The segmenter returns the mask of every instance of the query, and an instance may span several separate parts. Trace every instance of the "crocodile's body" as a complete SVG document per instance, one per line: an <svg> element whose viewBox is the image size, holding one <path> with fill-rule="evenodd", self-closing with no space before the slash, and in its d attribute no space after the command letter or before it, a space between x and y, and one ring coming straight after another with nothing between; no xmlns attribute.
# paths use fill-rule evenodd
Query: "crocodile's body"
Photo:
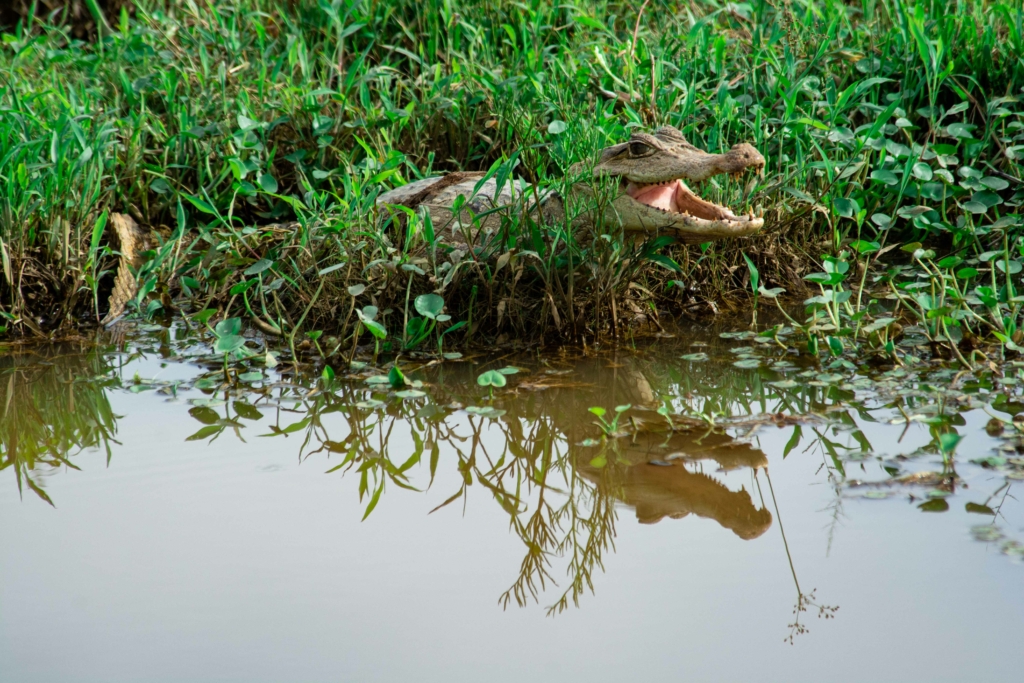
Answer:
<svg viewBox="0 0 1024 683"><path fill-rule="evenodd" d="M667 234L692 243L750 235L762 228L763 220L752 215L736 215L730 209L699 198L682 180L701 181L720 173L738 174L747 169L762 169L766 161L751 145L738 144L725 154L709 154L691 146L677 129L666 126L652 134L634 133L630 141L604 149L590 176L579 166L572 168L572 176L587 179L573 184L568 202L553 191L536 196L522 180L507 182L499 189L493 177L476 189L483 173L461 173L416 181L383 194L377 199L378 206L401 205L415 209L423 207L428 211L436 232L455 242L471 241L499 227L504 216L529 214L533 219L549 223L564 221L568 214L576 227L589 227L600 221L609 226L619 226L627 233L647 235ZM457 216L453 209L460 194L466 201Z"/></svg>

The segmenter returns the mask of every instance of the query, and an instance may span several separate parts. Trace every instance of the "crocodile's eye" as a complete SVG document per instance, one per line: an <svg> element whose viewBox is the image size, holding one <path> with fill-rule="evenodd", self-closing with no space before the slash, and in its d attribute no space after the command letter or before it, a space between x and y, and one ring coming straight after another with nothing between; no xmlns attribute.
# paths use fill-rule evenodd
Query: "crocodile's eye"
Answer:
<svg viewBox="0 0 1024 683"><path fill-rule="evenodd" d="M628 149L631 157L641 157L650 154L652 150L650 146L641 142L630 142Z"/></svg>

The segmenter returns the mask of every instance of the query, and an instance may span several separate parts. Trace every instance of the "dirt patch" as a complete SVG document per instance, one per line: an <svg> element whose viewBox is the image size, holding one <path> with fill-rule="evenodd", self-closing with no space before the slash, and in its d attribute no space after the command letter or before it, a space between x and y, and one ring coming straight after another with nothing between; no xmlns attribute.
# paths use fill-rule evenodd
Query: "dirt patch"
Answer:
<svg viewBox="0 0 1024 683"><path fill-rule="evenodd" d="M97 33L96 21L85 0L36 0L36 19L68 27L73 37L81 39L93 38ZM0 7L0 29L11 30L21 21L27 19L32 8L33 0L11 0ZM109 24L116 24L122 8L127 8L130 13L134 13L134 3L130 0L95 0L96 4L106 17Z"/></svg>

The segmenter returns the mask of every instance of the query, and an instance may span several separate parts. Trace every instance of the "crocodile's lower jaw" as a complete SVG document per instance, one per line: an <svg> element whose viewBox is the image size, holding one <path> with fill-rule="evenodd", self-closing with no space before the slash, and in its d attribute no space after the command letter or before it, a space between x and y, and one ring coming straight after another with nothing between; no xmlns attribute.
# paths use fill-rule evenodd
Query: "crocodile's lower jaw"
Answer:
<svg viewBox="0 0 1024 683"><path fill-rule="evenodd" d="M682 238L700 239L714 237L746 236L757 232L763 225L763 219L750 213L746 215L738 215L728 208L700 198L681 180L677 179L655 184L639 184L622 177L621 186L622 194L614 204L625 229L647 232L663 229L676 233Z"/></svg>

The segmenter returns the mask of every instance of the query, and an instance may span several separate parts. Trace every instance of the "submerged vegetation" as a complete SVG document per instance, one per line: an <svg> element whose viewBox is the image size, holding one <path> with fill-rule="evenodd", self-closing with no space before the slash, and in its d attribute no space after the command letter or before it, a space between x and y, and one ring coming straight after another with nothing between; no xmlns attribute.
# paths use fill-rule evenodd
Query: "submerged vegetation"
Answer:
<svg viewBox="0 0 1024 683"><path fill-rule="evenodd" d="M899 327L916 321L940 351L970 366L985 341L997 341L1012 353L1021 348L1024 170L1024 6L1011 0L699 1L689 3L306 0L137 0L133 3L85 3L117 10L87 32L67 27L62 14L38 12L3 30L0 58L0 334L44 334L99 322L113 284L119 241L110 214L128 213L150 233L134 271L139 284L131 310L142 318L182 312L213 328L234 317L328 357L346 355L372 339L375 352L543 337L596 338L645 322L657 327L660 314L714 310L751 291L759 307L780 296L812 297L791 325L809 352L843 353L865 343L894 362ZM521 177L535 187L563 190L569 166L640 129L674 124L697 146L716 153L747 140L769 161L764 176L753 181L708 180L701 191L711 199L765 213L766 228L755 238L686 246L661 236L640 245L608 226L598 239L583 239L569 226L508 219L499 240L468 251L444 249L420 213L394 215L375 208L375 197L391 187L447 170L488 170L498 178Z"/></svg>

